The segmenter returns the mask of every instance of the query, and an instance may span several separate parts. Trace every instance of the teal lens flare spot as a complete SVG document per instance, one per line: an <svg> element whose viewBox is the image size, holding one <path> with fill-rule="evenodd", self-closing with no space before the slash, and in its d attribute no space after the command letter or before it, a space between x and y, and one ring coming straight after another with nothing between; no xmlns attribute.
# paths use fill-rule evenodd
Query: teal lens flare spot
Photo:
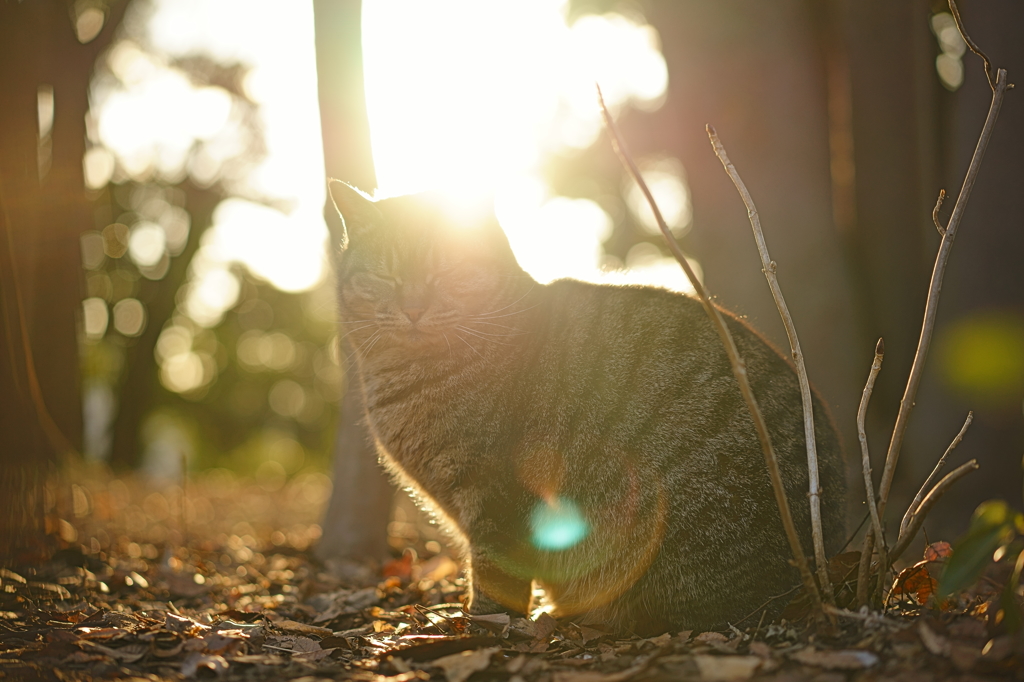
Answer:
<svg viewBox="0 0 1024 682"><path fill-rule="evenodd" d="M562 550L570 548L585 539L589 533L589 525L576 504L570 500L556 498L553 502L539 501L535 507L531 516L532 542L537 548L545 550Z"/></svg>

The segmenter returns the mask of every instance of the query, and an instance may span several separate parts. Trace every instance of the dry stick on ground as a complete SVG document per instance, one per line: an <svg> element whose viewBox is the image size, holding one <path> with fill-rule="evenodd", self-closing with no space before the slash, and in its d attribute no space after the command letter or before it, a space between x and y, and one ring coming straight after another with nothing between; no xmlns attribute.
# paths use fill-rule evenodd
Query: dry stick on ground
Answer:
<svg viewBox="0 0 1024 682"><path fill-rule="evenodd" d="M809 479L809 495L812 541L819 583L826 603L834 605L834 597L828 573L828 561L825 553L821 519L820 503L821 493L815 437L812 396L803 356L795 325L778 283L776 263L770 258L756 207L750 194L727 154L714 128L707 124L706 129L716 155L739 193L747 211L762 265L762 269L783 322L790 345L801 394Z"/></svg>
<svg viewBox="0 0 1024 682"><path fill-rule="evenodd" d="M881 522L876 503L869 452L865 427L865 420L867 409L877 376L880 370L884 354L884 344L881 338L877 341L874 357L858 409L856 421L862 457L862 468L868 506L875 536L883 539L882 547L879 553L884 555L884 535L882 531ZM857 603L864 603L867 599L867 578L870 568L870 554L862 553L858 569L857 594Z"/></svg>
<svg viewBox="0 0 1024 682"><path fill-rule="evenodd" d="M935 324L939 295L951 248L980 168L981 162L990 140L1007 89L1011 87L1008 83L1006 69L998 69L993 83L989 59L976 47L963 28L954 0L948 0L962 37L975 53L985 61L986 75L992 88L992 97L989 110L970 163L965 179L948 224L944 231L930 281L921 333L887 453L879 491L878 514L883 515L910 414L922 376ZM874 534L870 529L866 535L862 552L870 556L874 543Z"/></svg>
<svg viewBox="0 0 1024 682"><path fill-rule="evenodd" d="M635 163L630 155L608 110L598 86L597 92L605 124L611 135L613 147L620 159L640 188L649 204L671 252L684 271L700 300L723 344L733 373L752 418L763 451L783 525L797 566L816 613L826 615L832 621L833 616L825 614L820 593L811 573L794 524L777 460L765 422L748 381L745 363L739 355L733 339L719 311L715 306L673 237L648 187Z"/></svg>
<svg viewBox="0 0 1024 682"><path fill-rule="evenodd" d="M916 535L931 508L951 485L964 476L979 468L977 461L973 459L955 469L940 480L923 499L919 507L910 520L905 534L901 534L888 559L888 565L883 564L884 570L898 559L907 548Z"/></svg>
<svg viewBox="0 0 1024 682"><path fill-rule="evenodd" d="M926 479L908 508L901 522L899 532L899 538L902 539L905 535L911 519L917 512L927 491L932 482L941 470L950 454L959 444L973 420L973 412L969 411L964 423L960 430L937 463L930 474Z"/></svg>

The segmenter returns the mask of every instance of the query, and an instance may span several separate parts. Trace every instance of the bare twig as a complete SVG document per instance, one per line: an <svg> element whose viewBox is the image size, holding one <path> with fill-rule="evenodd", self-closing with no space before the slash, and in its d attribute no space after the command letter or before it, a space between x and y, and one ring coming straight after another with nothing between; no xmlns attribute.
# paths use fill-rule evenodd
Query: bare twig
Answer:
<svg viewBox="0 0 1024 682"><path fill-rule="evenodd" d="M974 54L983 59L986 77L993 92L995 92L997 86L993 79L993 75L991 63L987 56L968 35L963 25L955 0L949 0L947 1L959 32L964 41Z"/></svg>
<svg viewBox="0 0 1024 682"><path fill-rule="evenodd" d="M857 412L856 420L862 458L862 468L867 502L875 536L882 539L880 554L884 563L885 542L875 497L871 465L865 427L865 421L867 409L877 376L881 368L884 352L884 341L880 338L877 342L873 360ZM870 551L862 551L858 569L857 592L857 604L866 603L868 595L868 582L871 555Z"/></svg>
<svg viewBox="0 0 1024 682"><path fill-rule="evenodd" d="M944 236L946 229L941 225L938 215L945 198L946 194L944 189L940 189L935 206L932 213L932 220L940 236Z"/></svg>
<svg viewBox="0 0 1024 682"><path fill-rule="evenodd" d="M626 147L605 103L599 87L597 93L605 124L611 135L613 146L620 159L642 191L652 211L671 252L684 271L700 300L723 344L733 372L752 418L765 458L780 514L789 544L805 587L817 612L824 614L821 595L809 569L791 513L777 460L765 422L748 381L746 367L736 348L735 343L719 311L715 306L673 237L646 183Z"/></svg>
<svg viewBox="0 0 1024 682"><path fill-rule="evenodd" d="M828 563L825 553L820 510L821 493L814 427L813 402L803 356L796 328L778 282L776 264L769 256L757 209L749 192L730 159L714 128L708 124L706 129L716 154L744 202L762 264L762 268L785 328L790 345L801 394L809 478L809 496L812 539L818 578L826 603L833 604L834 597L828 573Z"/></svg>
<svg viewBox="0 0 1024 682"><path fill-rule="evenodd" d="M973 420L973 412L969 411L965 421L960 430L938 461L930 474L922 485L915 497L909 506L900 524L899 537L901 538L905 535L911 519L919 507L932 482L941 470L951 452L957 447Z"/></svg>
<svg viewBox="0 0 1024 682"><path fill-rule="evenodd" d="M958 197L937 254L926 301L923 324L917 348L900 407L888 450L879 493L879 515L883 514L906 429L908 420L922 376L934 329L940 291L951 249L977 176L1007 89L1007 75L1005 69L999 69L990 107L960 193Z"/></svg>
<svg viewBox="0 0 1024 682"><path fill-rule="evenodd" d="M906 533L901 533L900 537L890 553L888 560L889 567L897 560L907 548L922 525L927 515L938 500L957 480L979 468L976 460L972 460L953 470L939 481L924 498L910 520Z"/></svg>

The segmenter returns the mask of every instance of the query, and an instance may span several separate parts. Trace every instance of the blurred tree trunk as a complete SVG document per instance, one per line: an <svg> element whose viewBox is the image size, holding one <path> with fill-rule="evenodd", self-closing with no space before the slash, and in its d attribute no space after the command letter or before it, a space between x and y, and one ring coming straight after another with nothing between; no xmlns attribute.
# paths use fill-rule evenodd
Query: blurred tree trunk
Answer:
<svg viewBox="0 0 1024 682"><path fill-rule="evenodd" d="M317 66L321 122L327 175L351 183L366 191L377 187L369 142L369 131L363 84L360 25L361 9L360 0L314 0ZM345 363L344 392L333 454L334 469L333 492L323 523L323 534L316 553L323 559L383 559L388 555L387 530L394 490L380 466L363 419L363 407L354 363ZM324 215L332 234L332 252L336 253L342 224L328 196Z"/></svg>
<svg viewBox="0 0 1024 682"><path fill-rule="evenodd" d="M0 265L6 272L1 282L4 332L0 338L0 495L4 501L0 515L0 557L20 547L43 548L42 485L59 455L57 442L80 449L82 426L76 322L81 300L79 234L91 224L83 177L89 75L98 52L107 45L124 10L125 1L104 8L104 26L84 44L78 40L73 12L65 1L41 0L0 4L0 89L4 100L0 112L0 200L4 214L3 237L10 261ZM30 397L28 354L33 356L42 402ZM48 412L53 421L46 435L40 426ZM22 344L22 332L28 340L29 350Z"/></svg>
<svg viewBox="0 0 1024 682"><path fill-rule="evenodd" d="M187 208L192 223L186 244L181 253L171 258L170 265L165 276L157 281L142 278L137 296L146 308L147 324L142 334L125 348L125 375L118 389L118 402L117 413L112 426L112 438L109 462L111 466L121 470L139 466L143 452L140 434L144 418L154 408L160 388L159 369L153 362L157 342L165 325L174 313L178 291L185 281L192 258L199 249L202 237L212 223L213 211L225 196L218 185L208 188L199 188L187 180L177 187L185 191Z"/></svg>

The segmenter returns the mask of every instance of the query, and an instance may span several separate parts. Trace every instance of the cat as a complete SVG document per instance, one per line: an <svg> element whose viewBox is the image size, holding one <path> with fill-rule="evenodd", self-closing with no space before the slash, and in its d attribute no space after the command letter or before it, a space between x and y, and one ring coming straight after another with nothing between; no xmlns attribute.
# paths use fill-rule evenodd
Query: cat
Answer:
<svg viewBox="0 0 1024 682"><path fill-rule="evenodd" d="M384 466L444 526L467 559L468 612L529 614L533 580L543 588L556 616L615 630L654 633L671 628L707 628L780 611L786 600L769 601L799 584L754 427L718 337L698 300L655 287L601 285L566 279L541 285L523 271L493 216L472 230L451 230L437 205L421 194L376 201L345 183L330 181L329 188L344 227L336 239L339 309L364 396L367 422ZM808 481L800 395L794 370L781 355L741 320L726 316L769 428L804 547L809 549ZM845 485L840 444L823 405L816 397L815 409L824 530L828 552L837 552L843 534Z"/></svg>

